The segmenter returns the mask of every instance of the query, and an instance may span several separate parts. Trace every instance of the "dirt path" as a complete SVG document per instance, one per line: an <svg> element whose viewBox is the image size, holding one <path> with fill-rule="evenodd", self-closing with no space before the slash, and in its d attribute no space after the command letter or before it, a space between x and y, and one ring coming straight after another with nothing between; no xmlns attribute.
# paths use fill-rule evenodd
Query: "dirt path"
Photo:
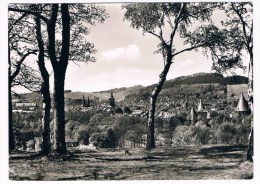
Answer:
<svg viewBox="0 0 260 184"><path fill-rule="evenodd" d="M182 147L158 148L151 151L146 151L142 149L134 149L130 150L130 155L125 155L124 151L119 149L111 149L89 150L82 151L74 150L70 150L75 153L75 157L69 160L61 160L49 161L47 158L31 157L32 153L18 153L10 155L10 179L13 180L149 180L159 179L162 180L176 180L181 179L185 180L210 179L250 179L253 175L253 164L248 162L243 161L246 153L245 146L205 146L201 147L195 146L186 146Z"/></svg>

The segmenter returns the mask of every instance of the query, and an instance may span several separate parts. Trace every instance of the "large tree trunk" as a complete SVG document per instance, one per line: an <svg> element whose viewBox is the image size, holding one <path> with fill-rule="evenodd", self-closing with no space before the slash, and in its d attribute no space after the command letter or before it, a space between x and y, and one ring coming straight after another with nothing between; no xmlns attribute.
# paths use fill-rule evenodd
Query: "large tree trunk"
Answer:
<svg viewBox="0 0 260 184"><path fill-rule="evenodd" d="M254 114L253 97L253 54L252 49L250 53L250 58L248 74L248 91L249 103L252 115ZM253 146L254 148L253 141L254 143L253 138L254 138L253 135L253 119L252 117L251 124L251 131L250 131L248 147L247 152L247 160L252 161L253 159Z"/></svg>
<svg viewBox="0 0 260 184"><path fill-rule="evenodd" d="M12 106L12 99L11 84L13 80L12 76L11 75L11 66L10 53L10 49L9 47L8 54L8 58L9 56L8 60L9 64L8 71L8 93L9 109L9 151L14 150L15 148L15 141L13 129Z"/></svg>
<svg viewBox="0 0 260 184"><path fill-rule="evenodd" d="M52 4L52 14L47 26L48 38L49 43L48 47L48 51L53 69L54 73L54 87L53 98L54 120L54 128L53 132L54 134L53 147L53 151L61 155L65 154L67 152L66 148L65 139L65 121L64 100L64 85L66 70L68 63L69 54L70 40L70 17L68 8L68 4L61 4L62 32L62 44L59 62L56 55L56 51L55 47L56 43L55 36L56 32L55 28L58 14L59 4Z"/></svg>
<svg viewBox="0 0 260 184"><path fill-rule="evenodd" d="M60 154L65 154L67 150L66 151L65 136L65 120L64 101L64 82L65 78L63 73L62 75L61 73L56 71L54 75L54 87L53 98L54 118L54 135L53 150Z"/></svg>
<svg viewBox="0 0 260 184"><path fill-rule="evenodd" d="M43 84L42 88L43 102L43 111L42 128L43 126L42 135L43 141L42 148L42 152L44 155L48 155L49 154L51 149L50 136L50 116L51 104L51 100L49 90L49 81L48 84Z"/></svg>
<svg viewBox="0 0 260 184"><path fill-rule="evenodd" d="M172 63L172 57L170 56L168 56L166 64L164 67L164 69L160 75L160 79L158 83L153 91L150 99L150 103L151 107L149 111L148 118L147 127L147 140L146 149L149 150L155 148L155 141L154 132L155 134L154 126L155 114L156 108L156 104L157 98L159 94L166 79L166 77Z"/></svg>
<svg viewBox="0 0 260 184"><path fill-rule="evenodd" d="M12 100L11 85L10 76L9 78L9 82L8 87L9 87L8 91L9 95L8 93L9 107L9 151L11 151L15 149L15 142L13 128L12 107ZM10 75L10 68L9 70L9 77Z"/></svg>
<svg viewBox="0 0 260 184"><path fill-rule="evenodd" d="M49 154L51 149L50 138L50 119L51 101L49 89L49 74L45 66L44 57L44 45L42 37L41 28L41 20L39 16L35 16L36 28L36 37L39 49L38 60L38 65L41 75L43 81L42 84L41 89L41 93L43 97L43 112L42 125L43 129L42 134L43 141L42 148L42 152L45 156Z"/></svg>

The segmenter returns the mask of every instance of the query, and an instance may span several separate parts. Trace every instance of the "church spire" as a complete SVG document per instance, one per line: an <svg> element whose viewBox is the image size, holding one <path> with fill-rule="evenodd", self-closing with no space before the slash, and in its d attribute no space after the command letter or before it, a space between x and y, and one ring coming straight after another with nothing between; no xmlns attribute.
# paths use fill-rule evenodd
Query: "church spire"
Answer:
<svg viewBox="0 0 260 184"><path fill-rule="evenodd" d="M249 107L247 102L244 97L242 93L240 96L240 98L236 108L236 111L241 112L248 112L249 111Z"/></svg>
<svg viewBox="0 0 260 184"><path fill-rule="evenodd" d="M197 112L205 112L206 111L201 99L200 98L200 102L199 103Z"/></svg>

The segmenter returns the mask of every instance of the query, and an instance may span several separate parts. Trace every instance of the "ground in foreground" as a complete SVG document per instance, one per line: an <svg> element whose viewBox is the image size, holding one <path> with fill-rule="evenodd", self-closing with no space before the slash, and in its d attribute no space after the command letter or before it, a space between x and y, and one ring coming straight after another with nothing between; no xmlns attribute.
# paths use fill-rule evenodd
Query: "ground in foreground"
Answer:
<svg viewBox="0 0 260 184"><path fill-rule="evenodd" d="M68 159L50 160L43 157L32 157L33 153L23 152L10 154L9 165L9 178L12 180L156 180L180 180L196 180L201 179L205 180L212 179L249 179L253 178L253 164L250 162L245 162L246 146L232 146L222 145L214 146L192 146L170 147L160 147L148 152L142 148L129 149L129 154L125 154L125 150L120 149L79 150L75 149L69 150L75 154L74 158Z"/></svg>

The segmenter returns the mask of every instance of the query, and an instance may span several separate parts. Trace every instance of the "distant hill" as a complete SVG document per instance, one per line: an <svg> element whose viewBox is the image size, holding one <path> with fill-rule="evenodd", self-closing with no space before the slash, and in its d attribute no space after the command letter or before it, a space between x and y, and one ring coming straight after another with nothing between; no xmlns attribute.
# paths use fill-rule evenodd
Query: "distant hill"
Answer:
<svg viewBox="0 0 260 184"><path fill-rule="evenodd" d="M200 84L218 83L223 84L225 81L225 77L224 79L223 75L214 73L198 73L196 74L185 76L178 77L174 79L166 81L163 88L169 88L178 85L183 85Z"/></svg>
<svg viewBox="0 0 260 184"><path fill-rule="evenodd" d="M226 86L229 86L228 95L231 91L235 94L240 93L245 90L244 87L248 81L247 77L240 76L224 77L223 75L215 73L198 73L196 74L186 76L182 76L177 78L165 81L164 85L160 94L160 96L170 96L173 94L185 94L183 95L192 94L204 94L212 89L216 93L226 90ZM151 85L130 94L125 97L125 100L129 103L134 102L138 102L142 100L148 101L151 93L154 88L156 84ZM211 98L209 93L206 97ZM237 88L238 93L234 92ZM234 88L235 90L230 90Z"/></svg>
<svg viewBox="0 0 260 184"><path fill-rule="evenodd" d="M227 85L242 84L248 84L248 79L247 77L235 75L236 76L229 76L225 78L226 83Z"/></svg>
<svg viewBox="0 0 260 184"><path fill-rule="evenodd" d="M168 93L172 92L185 93L189 91L195 90L195 88L189 88L189 85L217 84L224 85L234 85L247 84L249 78L241 76L232 76L224 77L223 75L215 73L198 73L191 75L178 77L174 79L167 80L164 85L162 93L164 92ZM72 92L71 90L67 90L64 95L66 99L74 100L81 99L84 94L85 98L89 97L92 99L103 100L107 100L110 96L112 91L117 101L121 101L128 97L128 100L133 97L138 98L138 101L142 99L147 100L156 84L151 85L146 87L138 85L131 87L125 87L112 89L104 91L92 92L94 93L86 92ZM41 95L37 93L27 93L25 94L21 94L22 98L31 101L37 100L38 102L41 98ZM177 88L175 86L183 86ZM196 90L199 90L199 88L196 87Z"/></svg>
<svg viewBox="0 0 260 184"><path fill-rule="evenodd" d="M224 85L242 84L246 84L248 83L248 79L247 77L235 75L236 76L230 76L224 77L223 75L216 73L196 73L196 74L185 76L177 77L177 78L165 81L165 83L163 87L163 89L170 88L177 85L183 85L202 84L210 84L218 83ZM149 86L153 88L156 84Z"/></svg>

